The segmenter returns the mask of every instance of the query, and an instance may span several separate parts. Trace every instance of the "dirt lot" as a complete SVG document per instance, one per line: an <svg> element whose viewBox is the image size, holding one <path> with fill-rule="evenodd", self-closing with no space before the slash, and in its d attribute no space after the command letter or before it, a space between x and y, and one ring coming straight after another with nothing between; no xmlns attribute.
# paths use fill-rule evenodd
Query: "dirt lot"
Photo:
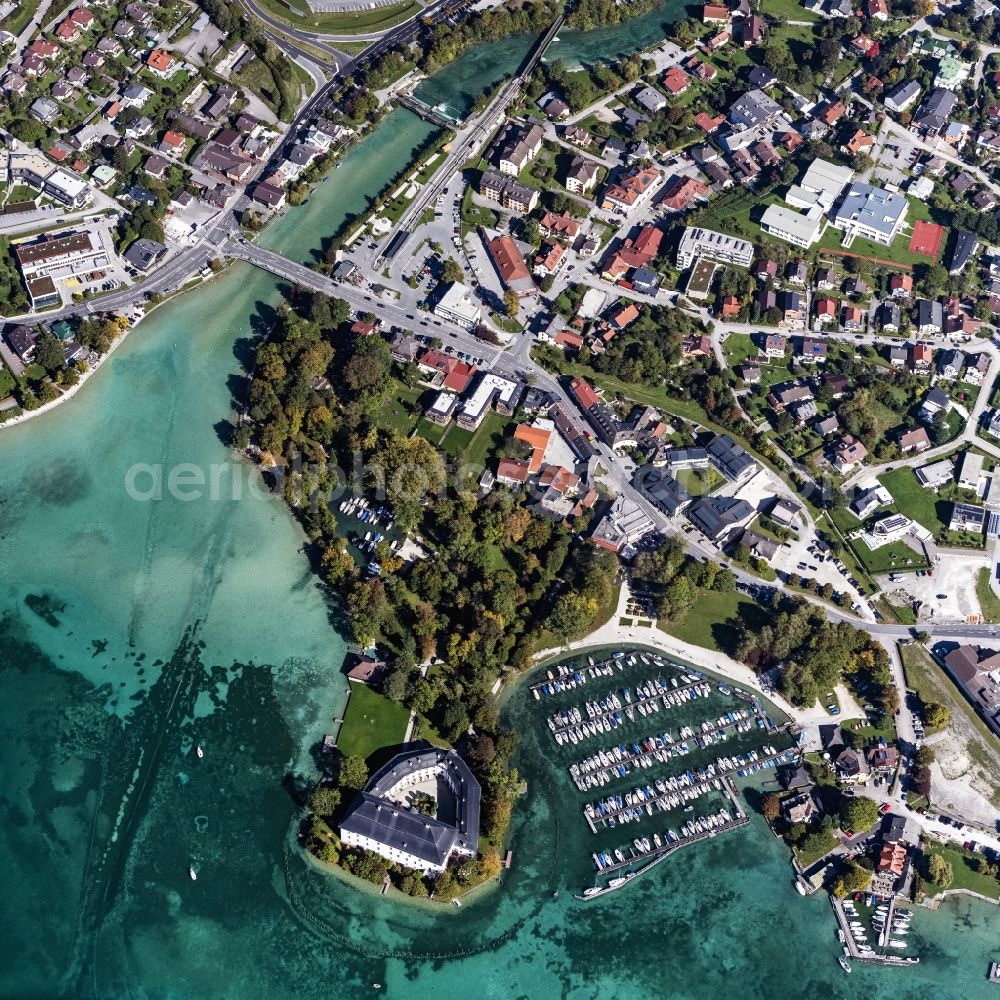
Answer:
<svg viewBox="0 0 1000 1000"><path fill-rule="evenodd" d="M933 576L918 577L915 573L908 573L898 583L889 583L886 577L886 591L892 604L907 604L915 599L922 602L918 615L918 621L930 623L964 621L971 615L979 615L981 611L975 588L976 576L980 567L989 565L988 555L975 553L961 554L941 553L935 566Z"/></svg>
<svg viewBox="0 0 1000 1000"><path fill-rule="evenodd" d="M927 738L925 743L934 749L937 758L932 768L932 799L934 807L969 820L984 822L992 826L995 813L983 799L1000 809L1000 751L983 723L978 718L952 682L926 651L918 647L908 647L904 655L907 683L928 700L936 700L948 707L951 719L946 729Z"/></svg>

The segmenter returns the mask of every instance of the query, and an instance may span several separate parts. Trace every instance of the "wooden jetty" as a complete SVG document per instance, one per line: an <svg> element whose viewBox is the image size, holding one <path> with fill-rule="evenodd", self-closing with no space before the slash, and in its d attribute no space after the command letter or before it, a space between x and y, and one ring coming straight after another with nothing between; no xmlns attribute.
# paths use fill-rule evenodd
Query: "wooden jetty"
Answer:
<svg viewBox="0 0 1000 1000"><path fill-rule="evenodd" d="M914 965L919 963L920 959L914 955L905 957L874 952L870 954L861 952L858 948L851 929L849 920L843 909L841 901L831 895L830 900L840 929L843 933L845 941L844 947L851 960L876 965L898 967L905 967Z"/></svg>

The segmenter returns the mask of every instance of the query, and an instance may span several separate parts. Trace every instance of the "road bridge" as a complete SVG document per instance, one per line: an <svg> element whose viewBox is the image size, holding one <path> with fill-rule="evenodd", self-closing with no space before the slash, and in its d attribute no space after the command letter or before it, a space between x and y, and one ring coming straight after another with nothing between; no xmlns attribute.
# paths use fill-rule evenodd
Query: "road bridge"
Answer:
<svg viewBox="0 0 1000 1000"><path fill-rule="evenodd" d="M399 219L395 232L387 237L381 252L384 257L385 250L400 234L404 234L401 242L394 249L394 256L399 256L411 238L417 222L433 204L456 170L499 125L509 103L519 94L525 80L535 68L565 22L568 13L564 8L550 26L537 40L523 60L516 76L506 83L469 128L459 134L445 162Z"/></svg>
<svg viewBox="0 0 1000 1000"><path fill-rule="evenodd" d="M434 108L407 93L400 93L395 96L395 100L401 105L437 127L443 129L453 129L459 127L464 123L462 119L449 117L438 108Z"/></svg>

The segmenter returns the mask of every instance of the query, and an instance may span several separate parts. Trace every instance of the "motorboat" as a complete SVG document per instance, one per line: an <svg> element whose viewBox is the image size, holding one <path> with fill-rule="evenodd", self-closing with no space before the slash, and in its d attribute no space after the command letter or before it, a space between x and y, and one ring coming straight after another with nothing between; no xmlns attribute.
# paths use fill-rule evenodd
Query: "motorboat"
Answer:
<svg viewBox="0 0 1000 1000"><path fill-rule="evenodd" d="M838 956L838 962L843 970L848 973L852 972L851 966L843 956Z"/></svg>
<svg viewBox="0 0 1000 1000"><path fill-rule="evenodd" d="M193 866L189 866L188 872L189 876L192 881L197 881L197 872Z"/></svg>
<svg viewBox="0 0 1000 1000"><path fill-rule="evenodd" d="M204 758L204 750L201 744L196 745L196 753L198 758Z"/></svg>

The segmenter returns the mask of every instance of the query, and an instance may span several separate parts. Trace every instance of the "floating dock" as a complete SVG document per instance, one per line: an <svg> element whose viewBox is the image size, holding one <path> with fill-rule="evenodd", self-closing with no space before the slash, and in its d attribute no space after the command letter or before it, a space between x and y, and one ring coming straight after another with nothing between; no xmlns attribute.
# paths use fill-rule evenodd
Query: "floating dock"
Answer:
<svg viewBox="0 0 1000 1000"><path fill-rule="evenodd" d="M707 697L711 693L711 685L700 678L675 686L665 683L660 678L651 679L641 686L644 692L640 693L638 687L634 699L630 697L623 701L612 691L602 701L585 703L582 712L580 706L573 706L549 718L549 727L557 743L575 742L617 729L628 721L634 721L634 712L646 717L663 709L667 711L700 697ZM627 713L630 710L633 713L633 720L629 720Z"/></svg>
<svg viewBox="0 0 1000 1000"><path fill-rule="evenodd" d="M689 741L694 742L699 750L715 744L715 735L726 733L719 742L724 742L730 729L739 732L749 732L753 730L752 720L756 718L758 727L769 732L779 732L767 726L771 721L762 715L754 716L746 711L724 715L713 725L703 724L697 731L688 726L681 727L676 738L665 732L637 738L630 743L604 748L568 767L570 775L580 792L628 776L629 767L645 768L654 766L654 761L667 764L667 758L674 759L689 754Z"/></svg>

